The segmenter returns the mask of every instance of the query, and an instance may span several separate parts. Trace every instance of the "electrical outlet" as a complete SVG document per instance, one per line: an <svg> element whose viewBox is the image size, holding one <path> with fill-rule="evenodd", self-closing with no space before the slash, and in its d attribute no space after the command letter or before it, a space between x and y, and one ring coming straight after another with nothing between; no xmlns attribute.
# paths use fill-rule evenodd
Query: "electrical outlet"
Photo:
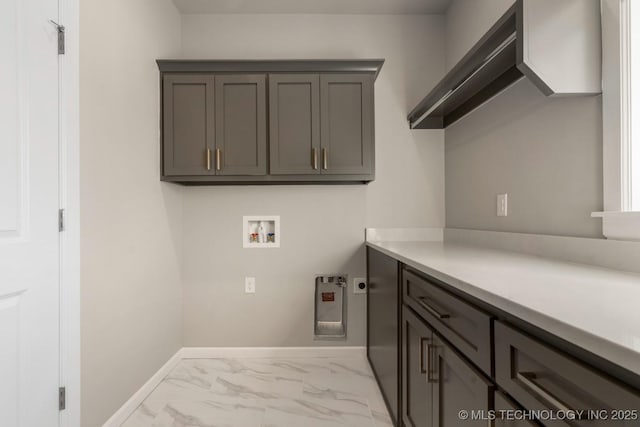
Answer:
<svg viewBox="0 0 640 427"><path fill-rule="evenodd" d="M497 216L502 217L506 217L508 214L508 194L504 193L506 194L499 194L497 197Z"/></svg>
<svg viewBox="0 0 640 427"><path fill-rule="evenodd" d="M368 286L366 279L367 278L353 278L353 293L356 294L366 294Z"/></svg>
<svg viewBox="0 0 640 427"><path fill-rule="evenodd" d="M245 293L255 293L255 285L256 285L254 277L245 277Z"/></svg>

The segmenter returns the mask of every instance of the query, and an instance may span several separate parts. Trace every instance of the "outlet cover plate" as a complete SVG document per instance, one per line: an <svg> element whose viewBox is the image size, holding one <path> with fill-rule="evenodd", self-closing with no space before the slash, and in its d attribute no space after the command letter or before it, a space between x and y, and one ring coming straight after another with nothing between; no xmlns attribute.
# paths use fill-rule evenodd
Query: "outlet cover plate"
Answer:
<svg viewBox="0 0 640 427"><path fill-rule="evenodd" d="M253 277L245 277L245 293L246 293L250 294L255 293L255 278Z"/></svg>
<svg viewBox="0 0 640 427"><path fill-rule="evenodd" d="M367 293L368 285L366 278L361 278L355 277L357 278L353 278L353 293L356 294L365 294ZM360 283L364 283L365 285L364 289L360 289L359 286Z"/></svg>
<svg viewBox="0 0 640 427"><path fill-rule="evenodd" d="M502 217L506 217L508 214L508 195L509 194L506 193L502 194L498 194L497 197L497 216Z"/></svg>

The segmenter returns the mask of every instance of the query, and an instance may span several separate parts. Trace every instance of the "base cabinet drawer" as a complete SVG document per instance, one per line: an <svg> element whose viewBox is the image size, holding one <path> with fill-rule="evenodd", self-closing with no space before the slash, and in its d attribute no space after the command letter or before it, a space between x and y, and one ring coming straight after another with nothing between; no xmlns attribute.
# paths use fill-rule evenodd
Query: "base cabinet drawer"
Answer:
<svg viewBox="0 0 640 427"><path fill-rule="evenodd" d="M487 427L487 418L472 419L471 413L487 414L492 407L492 401L494 386L483 374L467 361L447 342L435 333L433 328L422 320L406 305L403 309L403 419L405 427L447 427L470 426Z"/></svg>
<svg viewBox="0 0 640 427"><path fill-rule="evenodd" d="M495 333L496 382L502 388L527 410L546 411L560 416L538 419L543 426L603 426L628 427L640 425L640 394L611 378L511 327L501 322L495 322ZM572 420L562 419L566 413L574 413L577 419ZM637 411L625 414L617 410ZM624 418L616 420L612 418Z"/></svg>
<svg viewBox="0 0 640 427"><path fill-rule="evenodd" d="M427 279L405 269L402 274L403 296L403 301L433 326L435 330L445 338L474 363L488 376L492 376L491 316Z"/></svg>

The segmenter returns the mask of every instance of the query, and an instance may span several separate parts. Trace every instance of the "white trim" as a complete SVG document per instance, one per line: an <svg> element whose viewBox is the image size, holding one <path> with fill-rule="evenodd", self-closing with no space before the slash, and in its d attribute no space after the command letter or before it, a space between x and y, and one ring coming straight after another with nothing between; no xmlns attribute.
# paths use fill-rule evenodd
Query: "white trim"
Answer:
<svg viewBox="0 0 640 427"><path fill-rule="evenodd" d="M104 423L102 427L119 427L126 421L162 381L183 359L226 358L315 358L324 357L347 358L366 358L366 347L344 347L219 347L184 347L180 349L137 391Z"/></svg>
<svg viewBox="0 0 640 427"><path fill-rule="evenodd" d="M624 62L627 57L625 53L624 30L621 26L622 2L627 0L603 0L601 4L602 10L602 20L603 54L602 61L603 92L602 96L603 110L603 193L604 211L618 211L625 210L624 201L624 141L627 129L625 120L627 103L624 95L627 85L623 77Z"/></svg>
<svg viewBox="0 0 640 427"><path fill-rule="evenodd" d="M630 92L631 78L630 74L629 15L630 0L602 0L603 67L603 202L604 212L594 212L590 216L602 218L603 234L607 239L624 240L640 240L640 219L631 210L632 205L631 182L631 126L630 119L631 105Z"/></svg>
<svg viewBox="0 0 640 427"><path fill-rule="evenodd" d="M640 212L636 211L604 211L600 212L592 212L590 217L599 218L614 218L618 217L618 218L622 217L629 218L640 218Z"/></svg>
<svg viewBox="0 0 640 427"><path fill-rule="evenodd" d="M103 425L103 427L119 427L126 421L162 381L178 364L183 359L182 354L184 349L179 349L148 381L125 402Z"/></svg>
<svg viewBox="0 0 640 427"><path fill-rule="evenodd" d="M346 347L328 346L326 347L219 347L183 347L182 359L214 358L306 358L325 357L348 358L366 358L366 347Z"/></svg>
<svg viewBox="0 0 640 427"><path fill-rule="evenodd" d="M640 212L628 211L612 211L607 212L593 212L590 216L602 218L603 232L604 236L608 239L640 241Z"/></svg>
<svg viewBox="0 0 640 427"><path fill-rule="evenodd" d="M59 426L64 427L81 427L81 394L80 299L80 185L79 98L79 0L60 0L58 21L65 26L66 45L65 55L59 56L60 92L60 207L65 209L66 219L65 230L60 236L60 385L66 387L66 409L59 413Z"/></svg>

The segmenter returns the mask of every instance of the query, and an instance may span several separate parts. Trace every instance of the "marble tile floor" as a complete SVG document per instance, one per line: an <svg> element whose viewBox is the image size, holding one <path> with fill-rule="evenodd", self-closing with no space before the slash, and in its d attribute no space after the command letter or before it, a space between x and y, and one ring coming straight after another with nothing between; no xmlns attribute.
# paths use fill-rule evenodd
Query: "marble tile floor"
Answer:
<svg viewBox="0 0 640 427"><path fill-rule="evenodd" d="M211 359L183 359L126 421L122 427L330 427L336 426L367 427L393 426L368 362L363 358L350 359L320 357L316 358L269 359L245 358Z"/></svg>

